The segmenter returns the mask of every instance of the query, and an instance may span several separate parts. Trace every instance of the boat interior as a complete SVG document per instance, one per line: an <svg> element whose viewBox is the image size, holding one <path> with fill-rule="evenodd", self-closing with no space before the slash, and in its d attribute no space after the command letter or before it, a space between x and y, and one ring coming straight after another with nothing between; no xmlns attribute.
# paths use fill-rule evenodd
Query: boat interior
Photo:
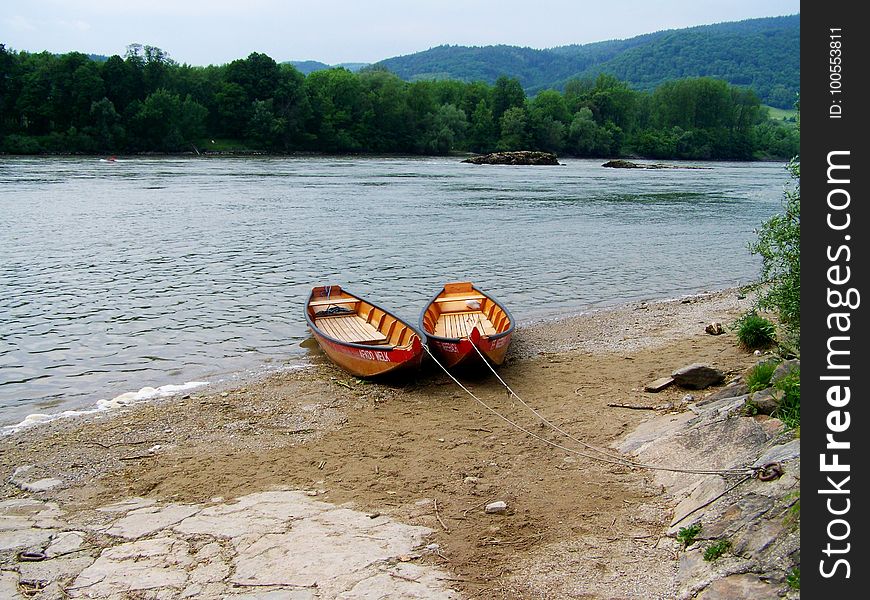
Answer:
<svg viewBox="0 0 870 600"><path fill-rule="evenodd" d="M443 290L428 307L423 317L423 327L426 333L443 338L466 338L476 325L482 335L489 336L507 331L511 325L508 315L498 304L475 289L470 282L446 284Z"/></svg>
<svg viewBox="0 0 870 600"><path fill-rule="evenodd" d="M308 313L317 328L329 337L345 342L376 346L399 347L409 345L417 334L414 329L381 309L343 291L337 286L333 286L326 297L318 295L316 290L307 307Z"/></svg>

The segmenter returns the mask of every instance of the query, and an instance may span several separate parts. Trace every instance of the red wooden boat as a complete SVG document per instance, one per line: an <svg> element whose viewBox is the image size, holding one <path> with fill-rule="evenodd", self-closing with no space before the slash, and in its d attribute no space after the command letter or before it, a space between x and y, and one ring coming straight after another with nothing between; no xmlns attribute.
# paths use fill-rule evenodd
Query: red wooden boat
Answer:
<svg viewBox="0 0 870 600"><path fill-rule="evenodd" d="M314 287L307 300L305 314L308 325L321 348L333 362L348 372L361 377L371 377L419 367L423 353L421 336L413 327L387 311L344 290L339 285Z"/></svg>
<svg viewBox="0 0 870 600"><path fill-rule="evenodd" d="M481 291L468 282L447 283L430 302L421 314L419 326L428 339L429 346L443 365L448 368L479 362L481 353L493 365L503 364L515 327L515 323L509 311L491 296ZM480 350L480 354L475 350L475 346Z"/></svg>

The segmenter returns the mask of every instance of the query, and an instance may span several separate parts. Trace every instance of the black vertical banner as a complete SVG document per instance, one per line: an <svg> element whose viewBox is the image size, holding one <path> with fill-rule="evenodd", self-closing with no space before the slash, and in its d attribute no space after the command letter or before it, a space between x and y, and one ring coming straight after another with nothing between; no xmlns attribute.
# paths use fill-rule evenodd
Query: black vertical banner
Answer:
<svg viewBox="0 0 870 600"><path fill-rule="evenodd" d="M866 281L870 263L866 241L870 231L868 184L870 173L868 145L870 100L867 92L870 22L859 15L859 3L821 2L802 4L801 27L801 444L801 595L806 598L866 598L868 593L868 510L870 416L867 411L869 366L864 350L868 340L867 319L870 297Z"/></svg>

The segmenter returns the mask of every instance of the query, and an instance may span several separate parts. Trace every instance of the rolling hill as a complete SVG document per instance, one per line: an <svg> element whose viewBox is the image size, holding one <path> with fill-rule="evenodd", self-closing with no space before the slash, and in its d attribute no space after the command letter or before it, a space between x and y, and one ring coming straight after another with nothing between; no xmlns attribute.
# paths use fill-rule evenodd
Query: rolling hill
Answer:
<svg viewBox="0 0 870 600"><path fill-rule="evenodd" d="M611 74L638 89L649 90L665 81L676 78L706 76L723 79L732 84L751 87L766 104L783 108L792 108L799 90L800 68L800 15L790 15L655 32L628 39L565 46L543 50L505 45L475 47L459 46L440 46L418 53L386 59L378 63L405 80L434 79L457 79L463 81L484 81L491 84L502 74L518 79L529 95L545 89L562 89L567 81L576 78L594 77L601 73Z"/></svg>

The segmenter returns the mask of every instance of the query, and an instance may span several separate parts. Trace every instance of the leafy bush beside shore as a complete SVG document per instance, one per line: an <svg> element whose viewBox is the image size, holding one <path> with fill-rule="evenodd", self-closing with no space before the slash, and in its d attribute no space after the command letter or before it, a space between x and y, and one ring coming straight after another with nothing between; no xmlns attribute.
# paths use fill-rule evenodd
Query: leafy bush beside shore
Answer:
<svg viewBox="0 0 870 600"><path fill-rule="evenodd" d="M762 257L762 282L767 285L758 302L758 307L776 311L791 337L798 339L800 328L800 161L793 158L788 167L793 179L792 187L786 190L783 212L772 217L759 227L757 241L750 245L750 250Z"/></svg>

